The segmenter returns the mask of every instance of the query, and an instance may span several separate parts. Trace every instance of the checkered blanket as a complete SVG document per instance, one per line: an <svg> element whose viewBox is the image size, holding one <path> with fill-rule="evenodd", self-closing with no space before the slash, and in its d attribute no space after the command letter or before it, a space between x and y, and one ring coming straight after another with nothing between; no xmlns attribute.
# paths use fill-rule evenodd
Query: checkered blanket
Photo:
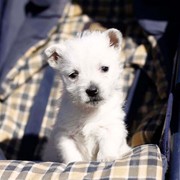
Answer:
<svg viewBox="0 0 180 180"><path fill-rule="evenodd" d="M167 93L167 82L165 76L165 71L161 62L161 56L155 40L152 36L145 34L134 19L131 1L126 0L120 1L115 1L101 0L96 2L92 0L86 1L81 0L68 3L61 18L56 26L48 33L48 38L40 41L32 47L19 59L0 85L0 145L7 158L11 160L0 161L0 179L85 179L125 179L128 177L134 179L140 178L158 179L162 179L162 161L160 152L157 146L153 145L149 145L137 146L142 144L157 143L161 136L161 132L166 111ZM61 84L58 83L56 76L53 71L48 66L44 54L44 49L51 44L60 42L66 39L73 37L76 33L86 29L95 30L102 30L109 27L114 27L121 30L124 36L122 52L120 61L124 64L124 70L120 82L122 85L125 99L127 98L135 77L137 69L140 69L145 75L148 83L138 108L135 116L130 118L129 133L129 144L134 148L132 152L121 159L116 161L106 163L94 162L85 163L81 162L72 163L68 165L46 162L19 161L14 159L35 160L40 160L41 152L44 144L49 136L57 114L57 101L61 94L59 91ZM41 95L46 93L46 97Z"/></svg>
<svg viewBox="0 0 180 180"><path fill-rule="evenodd" d="M122 159L104 163L98 162L72 162L67 165L63 164L48 162L43 162L21 161L14 160L8 161L1 161L0 166L0 179L25 179L29 180L34 179L40 179L47 180L51 179L68 180L101 180L110 179L108 180L115 179L145 179L158 180L162 179L162 161L161 154L157 146L153 145L143 145L133 149L133 151L125 155Z"/></svg>

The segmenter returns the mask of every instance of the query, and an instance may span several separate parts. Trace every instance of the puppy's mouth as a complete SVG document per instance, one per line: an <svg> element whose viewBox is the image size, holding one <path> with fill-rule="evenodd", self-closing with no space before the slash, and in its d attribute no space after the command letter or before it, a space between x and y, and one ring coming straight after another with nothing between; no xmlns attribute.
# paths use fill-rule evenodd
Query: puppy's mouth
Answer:
<svg viewBox="0 0 180 180"><path fill-rule="evenodd" d="M87 104L95 106L99 104L99 103L104 99L98 96L96 97L91 97L88 102L87 100L86 103Z"/></svg>

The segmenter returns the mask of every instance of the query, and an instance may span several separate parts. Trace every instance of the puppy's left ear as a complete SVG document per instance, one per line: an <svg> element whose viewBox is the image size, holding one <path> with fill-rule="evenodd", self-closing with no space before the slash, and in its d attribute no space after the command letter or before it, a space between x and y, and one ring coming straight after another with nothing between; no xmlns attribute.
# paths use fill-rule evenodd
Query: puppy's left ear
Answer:
<svg viewBox="0 0 180 180"><path fill-rule="evenodd" d="M48 62L50 66L56 69L59 69L63 59L62 52L63 50L62 45L58 44L54 44L56 45L52 45L45 50L45 53L48 58Z"/></svg>
<svg viewBox="0 0 180 180"><path fill-rule="evenodd" d="M104 32L105 34L109 39L109 43L110 47L114 47L114 48L119 50L120 48L121 50L122 39L122 35L120 31L116 29L112 28L110 29L109 29Z"/></svg>

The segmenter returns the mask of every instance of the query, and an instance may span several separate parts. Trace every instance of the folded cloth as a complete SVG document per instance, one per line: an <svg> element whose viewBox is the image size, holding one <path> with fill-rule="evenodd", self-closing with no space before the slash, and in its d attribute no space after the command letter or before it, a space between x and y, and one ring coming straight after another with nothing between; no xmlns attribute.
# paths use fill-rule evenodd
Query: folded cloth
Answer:
<svg viewBox="0 0 180 180"><path fill-rule="evenodd" d="M110 162L73 162L68 164L64 164L49 162L41 162L23 161L11 160L0 161L0 179L21 179L25 180L34 179L40 179L47 180L51 179L70 180L102 180L106 179L110 180L117 179L144 179L159 180L163 178L163 166L162 157L158 147L155 145L143 145L135 148L130 152L126 154L123 158Z"/></svg>

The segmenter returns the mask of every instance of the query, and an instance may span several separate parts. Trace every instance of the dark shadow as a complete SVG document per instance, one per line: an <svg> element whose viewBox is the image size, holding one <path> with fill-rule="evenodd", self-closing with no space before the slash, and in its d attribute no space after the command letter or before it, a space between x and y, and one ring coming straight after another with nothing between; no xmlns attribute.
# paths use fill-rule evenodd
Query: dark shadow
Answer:
<svg viewBox="0 0 180 180"><path fill-rule="evenodd" d="M9 160L12 159L13 161L16 156L16 160L23 160L36 161L40 161L41 159L41 154L44 146L47 141L47 138L40 138L36 135L25 135L22 140L20 139L13 139L4 141L0 143L0 147L4 153L6 158Z"/></svg>

